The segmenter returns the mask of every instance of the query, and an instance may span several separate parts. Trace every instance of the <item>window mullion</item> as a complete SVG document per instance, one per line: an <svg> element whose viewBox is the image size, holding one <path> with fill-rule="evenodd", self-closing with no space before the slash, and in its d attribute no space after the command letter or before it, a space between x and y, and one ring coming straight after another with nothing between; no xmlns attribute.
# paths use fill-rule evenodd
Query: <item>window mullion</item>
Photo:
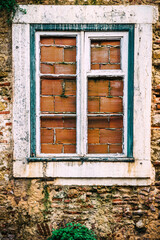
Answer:
<svg viewBox="0 0 160 240"><path fill-rule="evenodd" d="M81 108L80 110L81 104L80 100L81 98L81 84L80 77L81 79L80 73L81 63L80 59L81 49L81 43L80 34L77 34L76 41L76 53L77 51L76 60L77 64L76 75L77 76L76 79L77 83L76 92L76 113L77 117L76 122L76 151L79 156L81 153L81 131L79 127L81 123Z"/></svg>
<svg viewBox="0 0 160 240"><path fill-rule="evenodd" d="M77 76L77 74L44 74L40 73L40 77L47 77L49 79L52 77L58 78L67 77L72 77L72 78Z"/></svg>
<svg viewBox="0 0 160 240"><path fill-rule="evenodd" d="M59 114L55 113L57 114L48 113L50 114L46 113L42 113L41 112L40 117L57 117L55 116L62 117L66 117L64 116L71 117L76 117L76 114L71 114L69 113L65 114L67 113L63 114L64 113L60 114L62 113Z"/></svg>
<svg viewBox="0 0 160 240"><path fill-rule="evenodd" d="M121 54L122 69L124 73L124 77L123 79L124 83L123 98L124 116L123 125L124 133L123 146L124 154L127 155L127 144L128 130L127 132L128 124L128 114L129 116L128 108L129 110L128 103L128 78L127 80L128 72L128 33L126 33L121 40L121 51L123 54L122 56Z"/></svg>
<svg viewBox="0 0 160 240"><path fill-rule="evenodd" d="M86 155L87 151L87 84L86 67L86 55L85 50L86 52L85 45L85 36L83 30L81 33L81 154L82 156Z"/></svg>
<svg viewBox="0 0 160 240"><path fill-rule="evenodd" d="M39 155L40 151L40 83L39 85L40 77L40 66L39 68L40 64L40 34L37 33L36 36L36 151Z"/></svg>

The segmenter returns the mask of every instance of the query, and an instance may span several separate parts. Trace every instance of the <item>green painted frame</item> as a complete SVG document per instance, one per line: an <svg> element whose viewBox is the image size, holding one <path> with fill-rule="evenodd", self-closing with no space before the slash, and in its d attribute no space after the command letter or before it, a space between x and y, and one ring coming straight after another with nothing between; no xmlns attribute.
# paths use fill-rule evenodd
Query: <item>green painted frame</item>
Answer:
<svg viewBox="0 0 160 240"><path fill-rule="evenodd" d="M133 161L133 113L134 105L133 107L134 84L134 24L31 24L30 27L30 124L31 128L30 131L30 135L31 139L30 140L31 144L30 149L30 157L26 159L29 161L56 161L56 158L36 158L36 114L35 116L36 110L36 97L35 74L35 33L38 31L93 31L97 32L104 31L127 31L129 35L128 46L128 94L128 103L127 116L128 120L127 131L127 158L111 158L111 157L100 159L100 161ZM81 158L77 161L87 161L87 158Z"/></svg>

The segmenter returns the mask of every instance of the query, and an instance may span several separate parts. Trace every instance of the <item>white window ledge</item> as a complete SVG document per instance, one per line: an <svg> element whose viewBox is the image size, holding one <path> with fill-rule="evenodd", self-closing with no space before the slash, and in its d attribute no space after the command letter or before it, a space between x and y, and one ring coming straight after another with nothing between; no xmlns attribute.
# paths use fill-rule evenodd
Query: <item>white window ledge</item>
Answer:
<svg viewBox="0 0 160 240"><path fill-rule="evenodd" d="M158 8L151 6L66 6L24 5L19 7L27 9L27 15L19 12L16 15L13 22L13 31L12 35L13 49L14 89L13 116L14 159L13 164L13 173L15 178L54 178L55 184L72 185L70 184L87 185L111 185L115 184L122 185L149 185L154 179L154 169L151 164L150 147L150 124L151 102L151 78L152 56L152 24L158 20ZM133 149L134 162L112 162L108 161L104 162L59 161L55 162L28 162L27 160L30 156L30 23L42 24L55 23L59 24L64 23L93 23L94 18L94 23L117 24L135 24L134 59L134 126Z"/></svg>

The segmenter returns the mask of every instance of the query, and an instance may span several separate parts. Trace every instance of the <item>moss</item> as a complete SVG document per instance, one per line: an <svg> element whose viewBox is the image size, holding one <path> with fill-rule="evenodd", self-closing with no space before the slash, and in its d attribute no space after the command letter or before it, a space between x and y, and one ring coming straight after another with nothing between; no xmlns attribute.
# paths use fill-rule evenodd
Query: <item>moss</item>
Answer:
<svg viewBox="0 0 160 240"><path fill-rule="evenodd" d="M23 9L19 7L19 6L16 0L1 0L0 3L0 13L3 12L5 12L7 15L8 23L11 23L14 17L17 10L19 10L24 13L26 13L26 10Z"/></svg>
<svg viewBox="0 0 160 240"><path fill-rule="evenodd" d="M111 91L111 87L110 82L109 80L108 88L109 90L108 95L110 96Z"/></svg>
<svg viewBox="0 0 160 240"><path fill-rule="evenodd" d="M65 93L65 82L62 82L62 94L59 96L63 98L68 98L67 94L66 96Z"/></svg>
<svg viewBox="0 0 160 240"><path fill-rule="evenodd" d="M49 187L46 183L43 187L43 191L42 192L44 196L44 198L42 200L44 207L43 215L46 220L46 215L50 212L51 206L51 202L49 198Z"/></svg>
<svg viewBox="0 0 160 240"><path fill-rule="evenodd" d="M1 96L5 96L10 97L10 92L9 88L5 87L2 87L0 93Z"/></svg>
<svg viewBox="0 0 160 240"><path fill-rule="evenodd" d="M91 5L96 5L96 0L91 0Z"/></svg>
<svg viewBox="0 0 160 240"><path fill-rule="evenodd" d="M44 0L34 0L34 3L39 4L43 4L44 2Z"/></svg>
<svg viewBox="0 0 160 240"><path fill-rule="evenodd" d="M0 111L4 111L5 110L7 106L6 103L0 102Z"/></svg>
<svg viewBox="0 0 160 240"><path fill-rule="evenodd" d="M8 76L8 73L6 72L0 72L0 78L4 78Z"/></svg>
<svg viewBox="0 0 160 240"><path fill-rule="evenodd" d="M33 180L29 179L28 182L26 190L27 194L29 192L31 187L32 181Z"/></svg>

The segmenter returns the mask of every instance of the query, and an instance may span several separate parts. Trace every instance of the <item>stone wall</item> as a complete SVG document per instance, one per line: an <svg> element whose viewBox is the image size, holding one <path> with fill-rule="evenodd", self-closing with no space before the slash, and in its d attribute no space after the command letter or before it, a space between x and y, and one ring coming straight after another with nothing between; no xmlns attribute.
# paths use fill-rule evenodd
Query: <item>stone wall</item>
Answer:
<svg viewBox="0 0 160 240"><path fill-rule="evenodd" d="M0 207L0 239L7 240L30 240L45 239L49 236L52 227L56 228L63 225L67 222L75 221L85 224L87 227L92 228L100 239L137 239L159 239L160 233L160 141L159 143L160 135L160 22L153 26L153 49L152 106L152 163L155 167L156 177L153 185L146 187L122 187L114 186L110 187L96 186L54 186L54 181L38 179L14 179L12 175L12 93L12 81L13 83L12 68L11 33L11 27L6 22L6 15L1 13L0 18L0 122ZM18 2L22 4L36 3L49 4L104 4L108 5L115 4L153 4L160 6L160 0L96 0L67 0L47 0L43 1L39 0L32 1L22 0Z"/></svg>

